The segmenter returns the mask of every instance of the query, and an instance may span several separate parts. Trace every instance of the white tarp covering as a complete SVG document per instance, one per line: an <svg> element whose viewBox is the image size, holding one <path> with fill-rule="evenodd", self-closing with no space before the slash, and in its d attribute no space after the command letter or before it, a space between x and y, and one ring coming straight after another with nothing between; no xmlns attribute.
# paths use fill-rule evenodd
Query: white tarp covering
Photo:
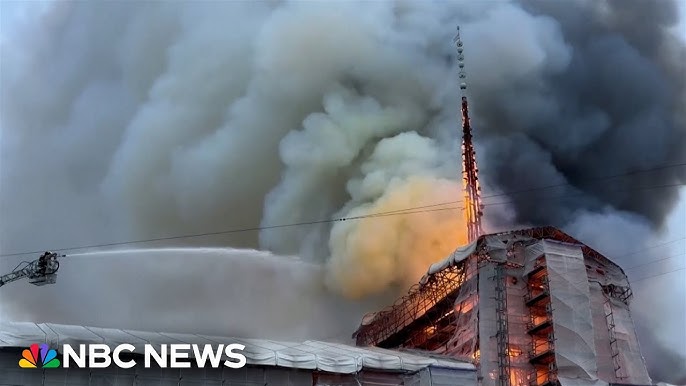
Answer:
<svg viewBox="0 0 686 386"><path fill-rule="evenodd" d="M478 315L479 321L479 330L478 328L481 372L483 379L483 384L489 386L496 384L495 380L498 373L498 350L496 336L498 328L496 309L496 297L494 280L495 272L495 265L489 264L480 268L478 277L479 303L479 311Z"/></svg>
<svg viewBox="0 0 686 386"><path fill-rule="evenodd" d="M476 250L477 242L475 239L475 241L467 245L458 248L446 258L439 262L432 264L429 268L427 273L420 282L425 282L429 275L435 274L437 272L441 271L462 261L472 254Z"/></svg>
<svg viewBox="0 0 686 386"><path fill-rule="evenodd" d="M364 348L318 341L290 342L183 334L161 333L50 324L40 324L25 322L0 323L0 347L27 347L33 343L48 343L51 347L60 349L63 344L75 345L80 344L103 343L113 347L122 343L128 343L137 347L134 352L142 354L144 344L158 345L179 343L196 344L224 344L239 343L245 345L244 353L248 364L257 365L316 370L346 374L356 373L364 368L403 371L417 371L430 366L435 366L454 369L475 370L472 364L417 355L372 347Z"/></svg>
<svg viewBox="0 0 686 386"><path fill-rule="evenodd" d="M475 257L465 262L466 266L466 278L463 284L461 285L455 298L454 309L455 324L456 328L453 336L449 341L445 348L445 354L453 357L471 361L475 358L475 353L478 348L479 315L478 310L479 300L478 287L477 262Z"/></svg>
<svg viewBox="0 0 686 386"><path fill-rule="evenodd" d="M619 353L619 363L620 367L619 372L624 378L616 383L627 383L648 385L653 383L647 371L644 359L641 353L633 322L627 305L615 299L610 300L615 328L615 337L617 341Z"/></svg>
<svg viewBox="0 0 686 386"><path fill-rule="evenodd" d="M555 352L558 371L558 378L563 386L572 385L595 385L597 378L596 352L593 329L599 327L592 324L589 284L582 250L579 245L566 244L543 239L540 243L545 254L550 290L551 302L553 309L553 328L555 336Z"/></svg>
<svg viewBox="0 0 686 386"><path fill-rule="evenodd" d="M422 386L426 385L437 386L477 386L476 372L458 371L434 367L430 367L421 371L420 375L428 375L429 380L424 380L421 384Z"/></svg>

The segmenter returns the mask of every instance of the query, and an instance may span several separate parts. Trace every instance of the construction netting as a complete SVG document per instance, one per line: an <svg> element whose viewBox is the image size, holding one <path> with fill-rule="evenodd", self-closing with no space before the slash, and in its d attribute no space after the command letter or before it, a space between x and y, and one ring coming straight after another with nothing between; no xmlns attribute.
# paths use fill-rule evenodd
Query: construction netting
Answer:
<svg viewBox="0 0 686 386"><path fill-rule="evenodd" d="M358 346L401 347L416 347L426 343L426 331L435 330L435 326L424 326L425 332L418 333L416 325L419 320L438 316L440 318L454 318L454 312L452 304L447 304L447 310L442 311L446 306L446 301L453 298L457 292L464 292L463 288L473 288L472 292L476 293L476 283L471 283L464 287L465 281L471 280L476 272L476 264L468 275L466 260L476 248L476 242L466 247L457 250L442 262L432 265L428 272L420 281L409 290L407 295L399 299L391 306L381 311L364 316L361 326L353 335ZM440 315L428 316L429 310L440 311ZM391 336L395 338L390 341Z"/></svg>
<svg viewBox="0 0 686 386"><path fill-rule="evenodd" d="M542 248L545 255L550 292L553 320L553 327L555 342L555 353L558 378L563 385L569 380L593 380L597 379L596 353L593 332L594 327L591 316L590 292L582 250L578 245L563 244L547 240L543 240L537 244Z"/></svg>
<svg viewBox="0 0 686 386"><path fill-rule="evenodd" d="M417 287L392 307L367 319L358 332L358 343L375 344L382 343L384 347L429 349L436 353L476 364L483 385L537 386L559 382L562 386L622 384L651 384L629 311L631 291L627 278L621 268L596 251L554 228L544 227L483 236L478 241L456 251L443 261L432 265ZM450 290L447 306L438 288L446 283ZM445 328L441 323L452 313L453 328ZM461 272L458 281L446 276L446 272ZM413 307L417 299L424 299L425 307ZM422 340L407 338L422 335ZM418 341L422 346L413 346Z"/></svg>
<svg viewBox="0 0 686 386"><path fill-rule="evenodd" d="M473 257L464 262L466 270L466 278L464 282L457 292L454 302L454 321L456 328L454 335L451 337L444 349L443 353L458 359L466 361L475 362L478 358L478 333L479 303L477 265L477 259Z"/></svg>
<svg viewBox="0 0 686 386"><path fill-rule="evenodd" d="M620 267L584 257L581 245L564 243L551 240L542 240L527 248L525 275L535 268L537 257L544 255L549 288L554 340L555 363L557 378L562 385L593 385L601 383L651 384L642 356L629 312L628 299L624 296L629 288L627 280Z"/></svg>
<svg viewBox="0 0 686 386"><path fill-rule="evenodd" d="M525 281L521 279L523 275L523 253L515 253L518 245L510 237L494 236L485 236L484 241L486 249L479 272L480 283L479 288L479 312L480 368L485 384L493 385L498 384L500 379L512 386L528 386L531 367L528 361L528 351L531 339L526 333L528 314L523 299L527 289Z"/></svg>

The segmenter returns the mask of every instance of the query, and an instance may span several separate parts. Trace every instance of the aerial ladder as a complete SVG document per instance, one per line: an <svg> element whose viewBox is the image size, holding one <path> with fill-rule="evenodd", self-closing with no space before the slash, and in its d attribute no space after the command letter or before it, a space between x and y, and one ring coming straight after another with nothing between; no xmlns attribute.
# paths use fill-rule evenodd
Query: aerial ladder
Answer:
<svg viewBox="0 0 686 386"><path fill-rule="evenodd" d="M58 257L66 257L50 251L44 253L36 260L29 262L21 262L14 270L9 273L4 275L0 275L0 287L11 282L26 278L32 285L41 286L48 284L55 284L57 273L59 266Z"/></svg>

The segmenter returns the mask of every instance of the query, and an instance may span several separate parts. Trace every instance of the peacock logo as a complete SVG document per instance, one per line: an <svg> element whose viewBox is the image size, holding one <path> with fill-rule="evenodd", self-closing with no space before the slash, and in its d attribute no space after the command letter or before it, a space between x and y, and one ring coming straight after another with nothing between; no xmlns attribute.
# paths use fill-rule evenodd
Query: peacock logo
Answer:
<svg viewBox="0 0 686 386"><path fill-rule="evenodd" d="M50 349L47 344L32 344L28 349L24 349L22 353L22 357L19 361L19 366L22 368L56 368L60 367L60 361L57 357L57 353L54 349Z"/></svg>

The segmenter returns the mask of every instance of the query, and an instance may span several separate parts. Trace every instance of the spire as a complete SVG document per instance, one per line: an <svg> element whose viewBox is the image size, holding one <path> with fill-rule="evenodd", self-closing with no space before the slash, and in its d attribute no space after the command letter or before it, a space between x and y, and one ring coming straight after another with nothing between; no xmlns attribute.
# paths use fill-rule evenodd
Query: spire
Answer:
<svg viewBox="0 0 686 386"><path fill-rule="evenodd" d="M460 29L458 25L457 30L457 34L454 39L457 50L459 84L461 92L462 136L462 159L463 163L462 167L463 171L464 197L468 236L468 241L471 242L477 239L483 232L481 222L481 218L483 214L483 206L481 202L480 191L481 191L478 180L478 171L475 152L472 141L472 135L468 110L466 75L464 65L463 44L460 37Z"/></svg>

